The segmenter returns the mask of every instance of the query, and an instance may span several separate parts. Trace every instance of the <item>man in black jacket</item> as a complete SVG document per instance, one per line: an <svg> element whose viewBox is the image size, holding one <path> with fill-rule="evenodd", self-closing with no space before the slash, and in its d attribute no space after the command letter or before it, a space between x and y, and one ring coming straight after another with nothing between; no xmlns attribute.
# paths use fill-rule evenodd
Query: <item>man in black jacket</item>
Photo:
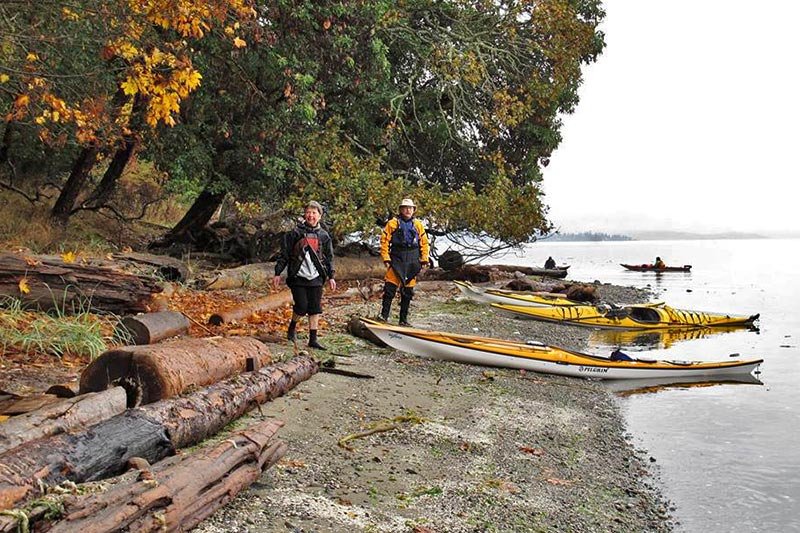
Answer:
<svg viewBox="0 0 800 533"><path fill-rule="evenodd" d="M276 263L273 281L276 288L280 285L280 273L288 266L286 282L292 293L294 302L293 313L287 332L287 338L292 341L296 341L296 328L299 317L309 315L309 347L324 350L318 341L318 332L319 318L322 312L321 300L324 283L328 280L331 290L335 290L332 241L328 233L319 225L323 212L322 206L317 201L309 201L304 210L304 221L291 231L285 233L282 242L281 253Z"/></svg>

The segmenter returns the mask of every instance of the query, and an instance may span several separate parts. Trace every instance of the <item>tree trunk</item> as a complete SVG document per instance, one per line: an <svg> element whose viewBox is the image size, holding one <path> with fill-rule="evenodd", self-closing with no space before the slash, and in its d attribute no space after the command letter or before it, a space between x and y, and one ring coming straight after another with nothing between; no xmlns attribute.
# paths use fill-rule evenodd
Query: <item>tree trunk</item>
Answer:
<svg viewBox="0 0 800 533"><path fill-rule="evenodd" d="M84 311L91 309L122 314L147 311L149 302L154 294L162 291L156 280L82 262L66 263L60 258L47 256L24 257L9 253L0 253L0 294L20 299L23 303L45 310L56 308L63 312ZM25 280L27 293L20 286L21 280Z"/></svg>
<svg viewBox="0 0 800 533"><path fill-rule="evenodd" d="M193 233L202 228L207 224L224 199L226 193L211 192L205 188L200 194L184 216L167 234L158 245L167 245L178 242L191 242Z"/></svg>
<svg viewBox="0 0 800 533"><path fill-rule="evenodd" d="M90 146L82 149L73 165L70 175L54 205L51 212L51 217L55 222L61 226L66 226L71 215L77 199L80 193L88 180L89 175L96 162L96 158L98 154L98 149L94 146Z"/></svg>
<svg viewBox="0 0 800 533"><path fill-rule="evenodd" d="M55 533L109 533L119 531L188 531L233 499L239 492L259 479L264 470L277 462L286 453L287 445L274 438L282 422L268 419L238 433L210 449L199 450L176 461L163 461L140 473L138 479L123 479L104 492L65 498L65 516L48 530Z"/></svg>
<svg viewBox="0 0 800 533"><path fill-rule="evenodd" d="M126 397L124 389L116 387L96 394L89 394L53 403L24 415L13 417L0 425L0 453L36 439L74 430L94 424L107 419L124 411L126 407Z"/></svg>
<svg viewBox="0 0 800 533"><path fill-rule="evenodd" d="M130 335L132 343L138 345L153 344L168 338L187 334L190 326L189 320L182 313L173 311L156 312L126 317L122 320L121 329Z"/></svg>
<svg viewBox="0 0 800 533"><path fill-rule="evenodd" d="M257 312L264 312L276 309L292 301L292 295L290 290L284 290L271 294L243 304L234 308L225 311L212 314L209 319L209 323L215 325L220 325L244 319Z"/></svg>
<svg viewBox="0 0 800 533"><path fill-rule="evenodd" d="M87 366L81 374L80 383L80 393L97 392L118 385L126 389L129 407L147 404L176 396L190 389L205 386L245 371L247 358L256 358L261 366L271 363L270 351L262 342L247 337L189 338L153 345L130 346L107 351Z"/></svg>
<svg viewBox="0 0 800 533"><path fill-rule="evenodd" d="M15 123L13 122L6 122L6 127L5 127L2 141L0 143L0 164L4 164L9 161L9 152L11 144L11 140Z"/></svg>
<svg viewBox="0 0 800 533"><path fill-rule="evenodd" d="M36 495L39 484L57 484L68 480L77 483L108 478L121 473L131 458L139 456L152 464L174 453L175 449L195 444L212 435L256 405L280 396L318 371L318 365L312 358L303 356L290 361L241 375L200 390L181 398L172 399L129 410L78 433L56 435L8 451L0 457L0 510L11 508Z"/></svg>

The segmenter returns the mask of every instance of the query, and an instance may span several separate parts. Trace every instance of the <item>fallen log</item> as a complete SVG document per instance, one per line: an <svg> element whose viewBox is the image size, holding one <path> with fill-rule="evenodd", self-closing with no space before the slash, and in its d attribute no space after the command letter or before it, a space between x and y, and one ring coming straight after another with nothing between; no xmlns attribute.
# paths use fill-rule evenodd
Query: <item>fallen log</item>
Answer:
<svg viewBox="0 0 800 533"><path fill-rule="evenodd" d="M231 500L242 490L257 480L265 469L276 463L286 452L286 445L273 437L283 422L270 420L238 433L209 451L201 450L183 458L177 463L164 466L153 465L142 479L127 483L119 483L106 492L65 499L65 518L53 524L51 533L100 533L120 531L188 531Z"/></svg>
<svg viewBox="0 0 800 533"><path fill-rule="evenodd" d="M331 299L347 299L355 296L359 296L366 301L372 296L382 292L383 288L383 283L367 283L352 287L351 287L340 293L334 294L329 297Z"/></svg>
<svg viewBox="0 0 800 533"><path fill-rule="evenodd" d="M179 398L164 400L127 411L77 433L61 434L30 442L26 446L14 448L0 455L0 510L11 508L36 495L41 485L54 485L69 481L77 483L102 479L121 474L131 457L140 457L152 464L174 453L175 449L195 444L212 435L254 406L282 395L318 371L318 365L311 357L301 356L280 364L237 376Z"/></svg>
<svg viewBox="0 0 800 533"><path fill-rule="evenodd" d="M188 318L178 311L162 311L153 313L146 313L123 318L120 329L130 335L132 343L137 345L152 344L168 338L183 335L188 333L190 325Z"/></svg>
<svg viewBox="0 0 800 533"><path fill-rule="evenodd" d="M10 399L5 401L0 404L0 415L11 416L17 416L40 409L44 407L62 401L56 394L38 394Z"/></svg>
<svg viewBox="0 0 800 533"><path fill-rule="evenodd" d="M129 408L176 396L190 389L205 386L245 371L248 357L257 358L261 366L271 363L270 350L258 340L247 337L186 338L154 345L128 346L107 351L87 366L80 376L80 393L97 392L119 385L126 390Z"/></svg>
<svg viewBox="0 0 800 533"><path fill-rule="evenodd" d="M102 392L83 395L49 404L37 410L11 418L0 426L0 454L26 442L88 426L109 418L124 411L126 407L126 397L124 389L119 386Z"/></svg>
<svg viewBox="0 0 800 533"><path fill-rule="evenodd" d="M335 278L340 281L349 280L361 280L374 278L381 279L385 276L387 270L380 258L380 257L367 256L363 257L336 257L334 261L335 271Z"/></svg>
<svg viewBox="0 0 800 533"><path fill-rule="evenodd" d="M153 295L162 291L156 279L145 276L131 274L103 266L83 262L65 263L60 257L46 256L25 256L9 253L0 253L0 294L19 299L26 305L44 310L57 309L64 313L81 312L92 309L121 315L147 311L147 306ZM19 284L24 281L25 289Z"/></svg>
<svg viewBox="0 0 800 533"><path fill-rule="evenodd" d="M478 283L488 282L510 277L517 272L525 275L558 278L565 278L568 270L556 269L547 269L509 265L471 265L467 264L448 272L441 268L433 268L424 270L419 274L418 279L423 280L457 280Z"/></svg>
<svg viewBox="0 0 800 533"><path fill-rule="evenodd" d="M268 263L255 263L229 269L221 270L213 273L198 280L198 283L201 288L208 290L218 290L262 285L271 281L274 276L275 264L273 261Z"/></svg>
<svg viewBox="0 0 800 533"><path fill-rule="evenodd" d="M348 322L347 327L347 331L353 335L364 339L380 347L385 347L388 345L370 330L366 326L361 318L357 316L352 316Z"/></svg>
<svg viewBox="0 0 800 533"><path fill-rule="evenodd" d="M144 253L128 252L121 252L112 254L113 259L124 264L128 264L141 271L135 273L151 275L155 274L168 281L185 282L189 276L189 270L186 264L179 260L170 256Z"/></svg>
<svg viewBox="0 0 800 533"><path fill-rule="evenodd" d="M245 319L255 313L266 312L280 307L288 303L292 302L292 295L290 290L286 289L245 303L236 307L227 310L212 314L209 318L209 324L216 325L224 324Z"/></svg>

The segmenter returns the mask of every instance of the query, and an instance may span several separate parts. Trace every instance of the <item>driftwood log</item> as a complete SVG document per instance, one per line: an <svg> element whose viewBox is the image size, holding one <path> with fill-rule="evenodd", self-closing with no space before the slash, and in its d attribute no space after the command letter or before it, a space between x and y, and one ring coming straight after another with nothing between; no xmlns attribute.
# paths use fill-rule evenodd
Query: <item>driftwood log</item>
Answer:
<svg viewBox="0 0 800 533"><path fill-rule="evenodd" d="M188 333L190 325L188 318L178 311L162 311L154 313L146 313L123 318L120 328L130 335L132 343L137 345L152 344L168 338L183 335Z"/></svg>
<svg viewBox="0 0 800 533"><path fill-rule="evenodd" d="M274 275L275 262L269 262L267 263L254 263L234 268L217 271L198 280L198 285L202 288L208 290L215 290L236 288L261 285L271 281Z"/></svg>
<svg viewBox="0 0 800 533"><path fill-rule="evenodd" d="M545 269L521 266L505 265L464 265L451 271L447 271L441 268L424 269L417 279L424 280L452 280L468 281L475 283L482 283L511 277L517 272L525 275L558 278L565 278L568 270Z"/></svg>
<svg viewBox="0 0 800 533"><path fill-rule="evenodd" d="M262 285L272 280L274 274L275 262L255 263L234 268L218 271L209 276L202 278L198 281L200 287L209 290L226 289ZM334 257L335 279L340 280L360 280L372 278L383 278L386 272L386 268L379 257L369 256L361 257Z"/></svg>
<svg viewBox="0 0 800 533"><path fill-rule="evenodd" d="M52 485L70 481L76 483L104 479L122 473L131 458L140 457L152 464L174 453L175 449L193 445L212 435L253 407L282 395L318 371L318 364L311 358L302 356L285 363L267 367L229 379L183 397L166 400L138 408L134 408L77 433L61 434L31 442L25 446L14 448L0 455L0 510L12 508L37 494L40 484Z"/></svg>
<svg viewBox="0 0 800 533"><path fill-rule="evenodd" d="M121 252L112 254L111 258L124 265L131 265L125 270L132 270L136 273L151 275L156 275L168 281L185 282L189 276L189 269L185 263L175 258L165 255L158 255L145 253L129 252L125 253Z"/></svg>
<svg viewBox="0 0 800 533"><path fill-rule="evenodd" d="M367 340L380 347L385 347L388 345L370 330L366 326L360 317L354 316L348 321L347 328L348 332L357 337Z"/></svg>
<svg viewBox="0 0 800 533"><path fill-rule="evenodd" d="M157 281L153 278L128 273L102 266L82 262L66 263L59 257L49 256L25 256L9 253L0 253L0 294L20 299L24 304L45 310L57 308L63 312L79 312L91 309L119 314L126 314L147 311L152 296L162 291ZM19 284L24 280L25 287L24 291Z"/></svg>
<svg viewBox="0 0 800 533"><path fill-rule="evenodd" d="M37 410L61 401L60 397L54 394L37 394L29 396L14 396L4 401L0 402L0 415L11 416L20 415Z"/></svg>
<svg viewBox="0 0 800 533"><path fill-rule="evenodd" d="M53 533L109 533L123 530L134 531L188 531L231 500L234 496L257 480L265 469L276 463L286 452L286 445L273 437L282 423L271 419L239 433L208 451L195 452L175 463L162 466L155 464L143 477L148 478L130 483L119 483L107 492L89 495L66 502L66 516L49 530Z"/></svg>
<svg viewBox="0 0 800 533"><path fill-rule="evenodd" d="M31 412L11 418L0 425L0 453L36 439L58 434L95 424L123 412L126 408L126 393L120 386L99 393L83 395L53 403Z"/></svg>
<svg viewBox="0 0 800 533"><path fill-rule="evenodd" d="M248 358L255 358L261 367L271 361L269 349L258 340L247 337L186 338L154 345L130 346L107 351L88 365L80 376L80 393L96 392L119 385L126 389L128 400L128 406L132 407L175 396L193 388L202 387L245 371Z"/></svg>
<svg viewBox="0 0 800 533"><path fill-rule="evenodd" d="M213 325L219 325L241 320L245 319L255 313L264 312L276 309L292 301L292 295L290 290L286 289L245 303L236 307L227 310L212 314L209 318L209 323Z"/></svg>

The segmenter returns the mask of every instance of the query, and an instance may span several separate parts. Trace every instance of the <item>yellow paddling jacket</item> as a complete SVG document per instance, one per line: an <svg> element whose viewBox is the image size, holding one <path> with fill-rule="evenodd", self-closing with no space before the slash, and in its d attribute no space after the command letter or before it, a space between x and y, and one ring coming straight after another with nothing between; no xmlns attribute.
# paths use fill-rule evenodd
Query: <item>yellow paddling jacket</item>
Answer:
<svg viewBox="0 0 800 533"><path fill-rule="evenodd" d="M427 234L421 221L413 217L407 221L403 221L398 217L393 217L386 225L381 235L380 244L381 257L383 261L392 263L383 279L388 282L398 286L413 287L416 283L416 277L421 269L423 263L429 263L429 242Z"/></svg>

